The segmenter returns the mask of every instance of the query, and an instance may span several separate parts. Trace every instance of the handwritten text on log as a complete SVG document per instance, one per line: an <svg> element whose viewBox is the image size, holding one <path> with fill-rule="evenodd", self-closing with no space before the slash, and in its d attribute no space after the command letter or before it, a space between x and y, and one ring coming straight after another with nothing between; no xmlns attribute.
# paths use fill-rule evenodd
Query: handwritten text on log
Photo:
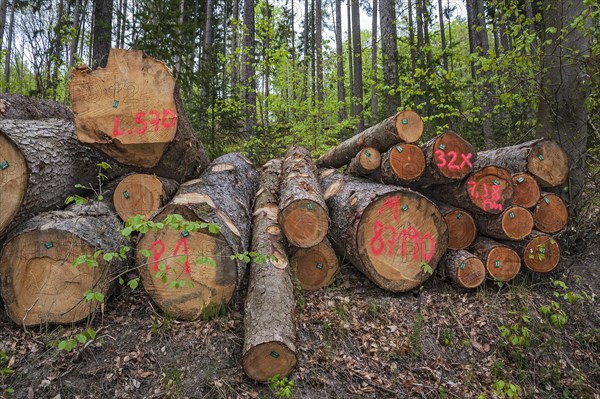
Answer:
<svg viewBox="0 0 600 399"><path fill-rule="evenodd" d="M148 129L148 122L153 127L155 132L159 130L161 126L165 129L169 129L175 124L177 116L175 112L169 109L165 109L161 111L155 110L150 110L147 114L151 117L147 120L145 112L139 112L135 114L135 122L137 126L134 132L140 135L145 134ZM125 130L120 130L120 121L119 116L114 116L113 136L116 137L121 136L125 134ZM133 134L134 129L127 130L127 134Z"/></svg>
<svg viewBox="0 0 600 399"><path fill-rule="evenodd" d="M498 210L502 211L503 207L502 204L497 203L500 199L500 185L484 183L478 184L472 181L468 181L469 189L469 194L471 198L475 201L482 199L481 206L484 211L493 210Z"/></svg>
<svg viewBox="0 0 600 399"><path fill-rule="evenodd" d="M460 165L456 164L458 156L457 152L453 151L446 153L443 150L439 149L435 151L435 155L437 159L437 164L438 168L447 168L453 170L460 170L466 166L472 168L473 166L471 160L474 154L470 153L464 154L460 153L461 161Z"/></svg>

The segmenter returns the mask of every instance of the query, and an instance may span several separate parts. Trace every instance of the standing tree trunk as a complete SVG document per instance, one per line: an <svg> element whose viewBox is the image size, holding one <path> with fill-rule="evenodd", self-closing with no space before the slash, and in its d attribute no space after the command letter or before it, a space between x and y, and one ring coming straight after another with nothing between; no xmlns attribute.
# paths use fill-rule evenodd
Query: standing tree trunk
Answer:
<svg viewBox="0 0 600 399"><path fill-rule="evenodd" d="M81 0L76 0L73 9L73 14L71 20L72 28L76 30L76 34L72 36L69 49L69 67L71 68L75 67L77 50L79 38L81 34L80 24L81 6Z"/></svg>
<svg viewBox="0 0 600 399"><path fill-rule="evenodd" d="M447 45L446 44L446 40L444 22L444 16L443 9L442 0L438 0L438 13L440 29L442 56L444 68L447 72L449 70L448 61L448 55L446 49Z"/></svg>
<svg viewBox="0 0 600 399"><path fill-rule="evenodd" d="M93 13L94 23L92 35L92 70L100 67L104 68L107 64L112 40L113 1L114 0L94 0L94 9Z"/></svg>
<svg viewBox="0 0 600 399"><path fill-rule="evenodd" d="M239 59L238 52L240 51L239 36L239 28L240 24L239 15L239 4L240 0L233 0L233 16L231 24L232 34L232 43L231 66L231 80L230 84L233 92L235 94L235 98L237 98L238 92L239 76Z"/></svg>
<svg viewBox="0 0 600 399"><path fill-rule="evenodd" d="M377 115L378 107L377 84L378 77L377 74L377 67L378 63L377 56L377 19L378 9L377 5L379 0L373 0L372 14L372 18L371 59L372 76L371 89L371 124L374 124L378 120Z"/></svg>
<svg viewBox="0 0 600 399"><path fill-rule="evenodd" d="M352 33L353 55L353 70L354 74L353 79L353 85L355 108L355 116L359 116L359 121L355 129L357 133L364 130L363 101L363 82L362 59L362 47L360 21L360 13L359 0L346 0L351 2L352 10Z"/></svg>
<svg viewBox="0 0 600 399"><path fill-rule="evenodd" d="M412 0L407 0L408 18L409 42L410 48L412 73L412 77L414 77L414 72L417 67L417 59L415 39L414 25L413 16L413 5Z"/></svg>
<svg viewBox="0 0 600 399"><path fill-rule="evenodd" d="M353 27L351 21L351 0L346 0L347 6L347 26L348 60L349 81L350 97L350 116L353 117L357 115L355 103L354 99L356 95L355 93L354 78L354 73L353 62L354 56L352 42L352 31Z"/></svg>
<svg viewBox="0 0 600 399"><path fill-rule="evenodd" d="M398 89L398 54L396 24L396 12L394 0L378 0L381 5L380 15L381 35L381 42L383 65L383 78L385 87L383 88L386 115L391 115L395 113L400 105L400 93Z"/></svg>
<svg viewBox="0 0 600 399"><path fill-rule="evenodd" d="M254 0L244 0L243 33L242 68L242 85L244 89L244 98L245 102L244 111L245 118L244 129L247 134L252 135L257 125L256 116L256 91L255 68L255 25Z"/></svg>
<svg viewBox="0 0 600 399"><path fill-rule="evenodd" d="M2 49L4 44L3 35L4 37L4 32L6 24L7 9L8 3L9 0L0 0L0 49Z"/></svg>
<svg viewBox="0 0 600 399"><path fill-rule="evenodd" d="M316 59L316 86L317 92L318 110L324 103L324 87L323 59L322 36L322 7L321 0L316 0L315 5L315 37Z"/></svg>
<svg viewBox="0 0 600 399"><path fill-rule="evenodd" d="M336 56L337 78L337 95L339 111L338 114L338 122L344 121L347 117L345 93L345 80L344 71L343 46L341 24L341 0L335 0L335 24Z"/></svg>
<svg viewBox="0 0 600 399"><path fill-rule="evenodd" d="M5 83L6 85L5 92L8 93L10 92L10 85L11 63L13 47L14 26L15 8L15 0L13 0L11 6L10 20L8 30L8 37L6 49L6 57L4 61L5 65L4 64Z"/></svg>

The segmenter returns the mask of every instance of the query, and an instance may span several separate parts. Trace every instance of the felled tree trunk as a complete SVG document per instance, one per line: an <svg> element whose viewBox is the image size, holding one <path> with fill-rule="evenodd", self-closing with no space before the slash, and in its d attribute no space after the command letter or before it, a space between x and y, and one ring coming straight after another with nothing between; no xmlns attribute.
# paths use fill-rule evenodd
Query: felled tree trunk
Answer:
<svg viewBox="0 0 600 399"><path fill-rule="evenodd" d="M554 141L545 139L539 139L512 146L504 147L493 150L479 152L475 166L477 168L492 165L503 167L512 173L527 172L533 175L541 187L555 187L564 184L568 175L569 168L567 155L561 147Z"/></svg>
<svg viewBox="0 0 600 399"><path fill-rule="evenodd" d="M83 190L76 189L75 185L86 186L91 183L96 187L101 169L96 165L104 161L96 152L79 144L75 138L72 122L64 119L30 120L20 120L0 119L0 236L26 219L44 211L62 208L66 199L75 194L86 194Z"/></svg>
<svg viewBox="0 0 600 399"><path fill-rule="evenodd" d="M527 209L517 206L510 206L501 213L493 215L474 215L477 223L477 228L480 233L493 238L504 240L520 241L530 234L534 225L533 215Z"/></svg>
<svg viewBox="0 0 600 399"><path fill-rule="evenodd" d="M414 111L407 110L390 117L376 125L371 127L343 142L319 158L316 162L316 166L327 168L337 168L348 164L362 148L371 147L376 148L379 152L384 152L400 142L412 143L418 141L423 132L424 124L420 116Z"/></svg>
<svg viewBox="0 0 600 399"><path fill-rule="evenodd" d="M528 209L533 208L537 203L541 195L540 188L536 180L531 174L525 172L523 173L516 173L512 175L512 179L514 187L514 193L513 204Z"/></svg>
<svg viewBox="0 0 600 399"><path fill-rule="evenodd" d="M66 106L55 101L36 99L17 94L12 94L2 93L0 96L0 119L17 119L34 120L54 118L67 120L72 122L74 118L72 111Z"/></svg>
<svg viewBox="0 0 600 399"><path fill-rule="evenodd" d="M564 229L568 221L568 210L563 200L557 195L550 193L543 193L533 210L533 217L536 229L545 233L556 233Z"/></svg>
<svg viewBox="0 0 600 399"><path fill-rule="evenodd" d="M348 166L347 171L349 173L356 176L365 176L372 173L378 169L379 169L381 161L381 156L380 152L376 149L372 147L368 147L359 151L359 152L352 160Z"/></svg>
<svg viewBox="0 0 600 399"><path fill-rule="evenodd" d="M82 263L74 268L73 263L78 257L89 256L90 261L95 251L100 250L107 252L119 251L122 242L119 230L121 224L115 213L103 202L92 202L85 205L73 205L62 211L56 211L39 214L23 223L9 233L0 257L0 288L8 316L17 324L27 326L50 323L70 324L85 319L100 305L99 301L84 301L84 294L89 291L101 293L107 297L111 283L111 279L124 265L116 261L106 262L102 256L96 257L97 266Z"/></svg>
<svg viewBox="0 0 600 399"><path fill-rule="evenodd" d="M291 147L283 160L281 185L280 190L280 203L279 224L289 243L294 246L305 248L314 246L321 242L325 237L329 228L329 221L328 210L322 195L316 173L316 169L308 151L302 147Z"/></svg>
<svg viewBox="0 0 600 399"><path fill-rule="evenodd" d="M74 70L69 88L74 111L77 137L82 143L94 147L119 162L139 171L173 179L182 182L199 176L209 163L207 154L185 115L176 83L167 66L137 50L111 49L106 68L99 68L93 71L86 66Z"/></svg>
<svg viewBox="0 0 600 399"><path fill-rule="evenodd" d="M332 283L340 268L340 262L328 240L324 238L324 241L310 248L297 248L292 250L292 255L290 260L295 276L298 280L302 289L309 291L315 291L328 286Z"/></svg>
<svg viewBox="0 0 600 399"><path fill-rule="evenodd" d="M538 231L534 230L527 238L521 241L503 241L503 243L515 249L520 255L525 266L532 271L545 273L554 270L560 261L560 247L557 241L551 236Z"/></svg>
<svg viewBox="0 0 600 399"><path fill-rule="evenodd" d="M155 175L140 174L134 173L125 177L119 182L114 191L112 196L115 209L122 220L126 221L131 217L137 215L142 215L148 220L153 213L169 202L177 190L179 185L175 180L159 177Z"/></svg>
<svg viewBox="0 0 600 399"><path fill-rule="evenodd" d="M242 362L244 371L250 378L263 383L275 375L286 377L291 373L297 363L295 342L296 336L294 317L295 307L294 289L287 255L285 249L284 239L278 224L278 192L281 167L281 160L271 160L264 165L260 179L260 184L254 208L251 251L271 257L264 262L253 261L250 265L250 275L244 315L244 345Z"/></svg>
<svg viewBox="0 0 600 399"><path fill-rule="evenodd" d="M372 281L383 289L399 292L408 291L418 286L428 278L436 267L447 246L447 226L436 206L422 195L404 188L388 186L341 174L333 170L324 170L321 174L321 186L331 213L332 224L329 236L338 254L349 260Z"/></svg>
<svg viewBox="0 0 600 399"><path fill-rule="evenodd" d="M138 242L137 263L143 285L154 301L166 312L178 319L192 320L201 317L210 317L229 301L244 276L246 265L242 260L231 259L232 255L246 253L250 242L252 205L254 200L258 181L258 173L252 164L240 154L230 153L215 159L199 179L189 181L181 185L175 197L153 217L154 222L162 222L169 214L180 214L186 221L214 223L220 227L218 233L206 228L197 231L179 230L168 228L148 231ZM143 255L144 249L151 253L148 259ZM174 288L172 284L185 286ZM167 282L162 281L163 274Z"/></svg>
<svg viewBox="0 0 600 399"><path fill-rule="evenodd" d="M425 169L425 158L421 149L417 146L413 144L398 144L382 154L381 165L380 169L369 177L374 180L386 184L403 185L407 185L412 182L419 180Z"/></svg>
<svg viewBox="0 0 600 399"><path fill-rule="evenodd" d="M467 210L476 214L497 214L502 212L511 203L514 193L514 189L511 176L506 169L492 166L488 166L475 171L465 179L459 182L447 184L427 186L419 189L428 196L437 200L446 202L450 204Z"/></svg>
<svg viewBox="0 0 600 399"><path fill-rule="evenodd" d="M443 268L445 277L447 277L463 288L476 288L482 284L485 280L486 275L485 268L481 260L471 253L465 250L460 249L458 250L449 250L445 253L440 262Z"/></svg>
<svg viewBox="0 0 600 399"><path fill-rule="evenodd" d="M457 134L451 131L447 131L427 141L422 147L422 150L425 155L426 161L426 168L424 173L418 184L441 184L461 180L473 170L473 164L477 157L477 151L470 143Z"/></svg>
<svg viewBox="0 0 600 399"><path fill-rule="evenodd" d="M479 235L469 250L482 261L491 279L503 282L507 282L515 278L520 270L521 260L518 253L508 246L488 238Z"/></svg>
<svg viewBox="0 0 600 399"><path fill-rule="evenodd" d="M463 209L457 208L441 202L435 201L436 204L444 217L448 227L448 248L455 250L468 248L476 238L477 230L475 221L472 215Z"/></svg>

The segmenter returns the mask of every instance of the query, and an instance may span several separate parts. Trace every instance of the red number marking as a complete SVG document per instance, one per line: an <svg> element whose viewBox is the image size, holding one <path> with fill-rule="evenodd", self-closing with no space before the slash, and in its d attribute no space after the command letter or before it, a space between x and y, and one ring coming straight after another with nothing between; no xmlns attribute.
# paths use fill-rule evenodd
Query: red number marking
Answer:
<svg viewBox="0 0 600 399"><path fill-rule="evenodd" d="M119 118L120 117L116 116L114 118L114 126L113 131L112 133L114 137L122 136L124 133L124 131L119 129Z"/></svg>
<svg viewBox="0 0 600 399"><path fill-rule="evenodd" d="M471 197L476 197L476 189L477 185L476 182L470 181L468 181L469 191Z"/></svg>
<svg viewBox="0 0 600 399"><path fill-rule="evenodd" d="M434 154L438 157L438 162L437 164L438 168L441 168L445 166L446 165L445 154L443 151L438 149L439 150L436 150Z"/></svg>
<svg viewBox="0 0 600 399"><path fill-rule="evenodd" d="M498 185L493 185L492 188L492 198L494 201L498 201L500 198L500 186Z"/></svg>
<svg viewBox="0 0 600 399"><path fill-rule="evenodd" d="M156 116L154 117L156 118L152 121L150 121L151 125L152 125L155 127L155 131L157 131L159 130L160 118L160 112L156 110L152 110L148 112L150 113L148 114Z"/></svg>
<svg viewBox="0 0 600 399"><path fill-rule="evenodd" d="M162 125L163 127L168 129L174 125L176 121L177 116L173 111L169 109L165 109L163 112ZM169 121L167 124L167 120Z"/></svg>
<svg viewBox="0 0 600 399"><path fill-rule="evenodd" d="M376 257L385 251L386 241L383 236L385 231L388 230L391 232L391 237L386 242L390 244L387 253L388 256L393 256L395 251L395 245L397 241L402 240L400 254L402 257L406 257L407 247L407 240L411 241L413 245L412 252L412 260L418 260L420 258L428 261L432 259L435 253L435 242L431 234L426 233L421 236L418 230L412 225L408 230L404 229L397 234L395 228L391 226L384 226L381 221L376 221L373 226L374 230L374 235L371 240L371 250ZM429 240L429 250L426 252L424 242L425 240Z"/></svg>
<svg viewBox="0 0 600 399"><path fill-rule="evenodd" d="M448 168L450 169L457 170L461 169L461 166L456 165L455 162L457 158L457 153L454 151L449 151L448 154L451 158L450 162L448 164Z"/></svg>
<svg viewBox="0 0 600 399"><path fill-rule="evenodd" d="M147 129L147 123L146 121L142 119L144 117L145 113L143 112L138 112L135 116L136 125L137 124L143 125L141 129L136 129L136 133L140 135L143 135Z"/></svg>
<svg viewBox="0 0 600 399"><path fill-rule="evenodd" d="M483 184L483 187L482 185L484 192L484 193L482 197L482 198L487 199L489 195L489 193L488 184Z"/></svg>
<svg viewBox="0 0 600 399"><path fill-rule="evenodd" d="M420 239L420 251L421 257L427 261L430 261L433 257L435 253L435 242L432 237L429 233L425 233ZM424 248L423 241L428 238L431 247L429 252L425 254L424 252Z"/></svg>
<svg viewBox="0 0 600 399"><path fill-rule="evenodd" d="M179 251L179 247L183 246L183 252L185 256L185 273L189 275L190 275L190 268L188 252L187 243L186 238L184 237L179 240L177 244L173 253L173 256L176 256Z"/></svg>
<svg viewBox="0 0 600 399"><path fill-rule="evenodd" d="M375 234L371 240L371 249L374 255L379 255L383 251L385 247L385 243L383 240L382 235L384 230L383 225L380 221L376 221L373 226L374 230L374 234ZM378 247L376 244L377 242L379 245Z"/></svg>
<svg viewBox="0 0 600 399"><path fill-rule="evenodd" d="M399 202L398 197L394 197L388 196L382 207L379 209L378 213L381 214L387 209L392 209L394 212L394 220L398 220L398 214Z"/></svg>
<svg viewBox="0 0 600 399"><path fill-rule="evenodd" d="M469 154L461 154L462 160L462 164L461 162L460 168L462 168L466 165L471 168L474 166L472 165L471 161L470 161L473 155L472 153L467 153Z"/></svg>
<svg viewBox="0 0 600 399"><path fill-rule="evenodd" d="M159 271L158 262L165 250L165 246L163 242L160 240L156 240L150 247L150 251L153 251L153 263L154 271ZM156 250L155 248L160 245L160 249Z"/></svg>

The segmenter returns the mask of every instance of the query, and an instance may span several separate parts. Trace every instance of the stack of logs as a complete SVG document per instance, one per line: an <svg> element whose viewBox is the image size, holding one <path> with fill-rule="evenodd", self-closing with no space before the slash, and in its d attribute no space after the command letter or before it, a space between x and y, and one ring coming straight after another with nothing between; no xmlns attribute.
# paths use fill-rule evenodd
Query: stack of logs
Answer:
<svg viewBox="0 0 600 399"><path fill-rule="evenodd" d="M70 89L74 114L65 106L18 96L0 96L0 290L9 316L20 325L75 322L88 317L98 304L82 300L86 293L97 290L107 296L115 279L134 261L144 288L163 310L182 320L213 317L238 293L249 268L245 313L245 340L242 363L247 376L263 382L274 375L287 376L295 366L294 289L317 290L330 285L341 265L338 256L349 261L381 289L404 293L422 285L436 270L462 287L475 288L488 279L506 282L516 277L522 264L536 273L554 270L561 255L553 235L565 227L568 215L565 205L558 195L541 191L565 184L568 168L566 153L554 142L542 139L481 153L456 133L447 131L418 146L425 126L419 114L405 110L345 141L315 161L303 147L290 147L284 158L268 161L260 172L243 156L234 152L210 161L182 109L177 86L166 65L136 50L111 50L107 68L92 71L85 66L74 71ZM131 242L122 236L120 219L155 222ZM173 213L201 228L186 228L184 222L171 229L164 221ZM78 203L61 209L68 196ZM107 160L116 166L107 172ZM127 251L136 244L138 251Z"/></svg>

